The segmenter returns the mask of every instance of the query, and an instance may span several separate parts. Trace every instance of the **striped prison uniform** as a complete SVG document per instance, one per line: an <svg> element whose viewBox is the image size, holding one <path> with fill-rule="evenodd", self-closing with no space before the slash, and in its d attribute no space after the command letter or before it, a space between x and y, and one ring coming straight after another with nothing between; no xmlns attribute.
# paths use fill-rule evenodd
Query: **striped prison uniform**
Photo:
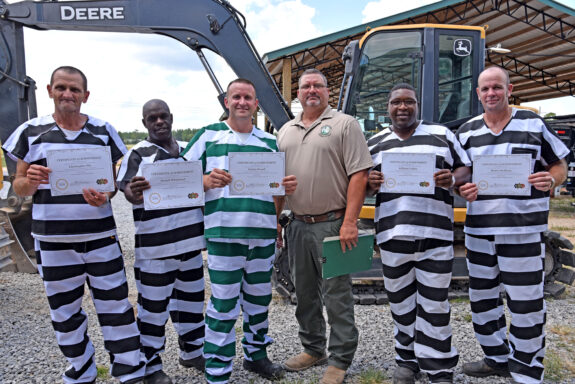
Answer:
<svg viewBox="0 0 575 384"><path fill-rule="evenodd" d="M531 196L508 196L504 197L479 195L476 201L467 204L467 216L465 225L467 256L470 280L470 297L473 323L476 336L486 356L486 362L495 367L504 368L508 367L515 381L523 383L538 383L542 381L544 368L545 334L546 308L543 295L545 247L542 238L542 232L547 229L549 202L549 192L542 192L531 186ZM548 128L540 117L532 112L513 108L510 123L498 134L493 134L479 115L461 126L457 132L457 136L472 162L477 155L502 154L530 154L532 158L532 173L543 171L548 164L554 163L567 156L568 150L552 129ZM508 340L506 334L506 321L500 291L501 286L505 289L508 308L512 317Z"/></svg>
<svg viewBox="0 0 575 384"><path fill-rule="evenodd" d="M87 334L87 317L82 308L82 300L86 281L91 292L104 338L104 345L109 354L112 365L111 374L123 382L144 376L144 362L140 361L139 334L132 306L128 300L128 288L121 249L116 238L116 229L111 204L100 207L90 206L81 195L51 196L50 184L41 184L33 196L32 223L32 232L35 242L39 272L44 282L54 329L58 345L71 365L62 376L65 383L88 382L96 378L97 372L94 357L95 350ZM30 120L19 127L4 144L4 148L10 155L27 163L46 166L46 153L50 150L72 149L108 146L111 151L112 163L117 162L127 150L114 128L104 121L90 117L78 136L69 140L57 125L52 116L48 115Z"/></svg>
<svg viewBox="0 0 575 384"><path fill-rule="evenodd" d="M180 352L179 357L184 360L194 359L201 356L204 336L204 287L203 264L201 250L206 246L203 234L203 214L200 208L189 208L145 210L143 204L133 205L133 215L135 227L135 274L138 291L138 324L141 334L142 350L146 358L146 377L163 368L160 354L165 349L165 326L170 316L178 336ZM142 176L142 168L144 164L177 162L185 161L181 156L174 157L160 146L144 140L133 147L123 159L118 176L119 187L123 192L133 176ZM182 152L184 144L178 143Z"/></svg>
<svg viewBox="0 0 575 384"><path fill-rule="evenodd" d="M206 190L204 216L208 258L208 268L211 284L211 297L206 309L206 331L204 349L207 382L222 383L228 381L232 371L232 361L235 355L235 323L241 309L243 313L243 337L242 342L245 360L256 361L266 357L266 349L273 341L268 335L268 308L271 298L271 272L275 254L274 242L277 235L277 219L272 196L230 196L229 187ZM229 170L229 152L277 152L275 137L254 127L250 135L245 139L232 130L226 123L218 123L203 128L196 134L182 154L186 159L202 161L204 173L208 174L215 168Z"/></svg>
<svg viewBox="0 0 575 384"><path fill-rule="evenodd" d="M453 264L453 198L449 190L437 187L433 194L423 194L377 193L375 217L376 239L381 251L384 280L395 325L396 359L398 365L407 367L416 372L422 370L428 374L432 382L452 378L454 368L458 361L458 353L452 345L452 330L450 324L450 306L447 299ZM421 121L410 138L403 140L388 128L367 141L376 170L381 171L382 153L434 153L436 157L435 171L443 169L453 170L471 164L453 133L443 126Z"/></svg>

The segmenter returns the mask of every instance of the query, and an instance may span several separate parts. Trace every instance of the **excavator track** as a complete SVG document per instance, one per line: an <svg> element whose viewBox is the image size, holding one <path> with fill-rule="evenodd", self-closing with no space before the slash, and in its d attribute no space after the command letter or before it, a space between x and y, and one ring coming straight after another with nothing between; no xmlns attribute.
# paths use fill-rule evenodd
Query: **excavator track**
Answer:
<svg viewBox="0 0 575 384"><path fill-rule="evenodd" d="M37 266L35 256L33 239L31 235L31 199L23 199L12 196L7 199L1 201L6 204L0 209L0 272L8 272L37 273ZM18 209L14 209L10 204L16 205Z"/></svg>
<svg viewBox="0 0 575 384"><path fill-rule="evenodd" d="M559 298L565 291L567 285L572 285L575 280L575 255L573 251L573 244L567 239L556 232L546 230L544 234L546 246L545 265L545 284L544 288L546 297ZM354 302L360 305L377 305L389 303L384 287L381 260L376 246L371 269L367 271L357 273L352 275ZM273 270L273 281L276 292L287 301L296 304L295 289L289 271L289 263L286 247L277 252ZM454 275L450 286L449 299L468 298L469 281L465 264L464 247L456 242L455 246L456 252L454 267ZM460 270L465 268L465 276L455 270ZM289 246L284 240L285 247Z"/></svg>

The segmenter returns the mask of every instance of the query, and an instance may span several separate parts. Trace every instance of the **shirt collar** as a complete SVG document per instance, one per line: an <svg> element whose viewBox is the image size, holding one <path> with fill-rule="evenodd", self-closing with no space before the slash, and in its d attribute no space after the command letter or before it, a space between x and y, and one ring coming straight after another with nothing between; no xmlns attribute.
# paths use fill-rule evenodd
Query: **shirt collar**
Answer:
<svg viewBox="0 0 575 384"><path fill-rule="evenodd" d="M327 106L318 119L314 123L311 127L317 126L317 122L320 122L326 119L334 118L335 112L330 106ZM293 122L293 125L296 125L305 128L302 122L303 115L303 111L301 111L296 117Z"/></svg>

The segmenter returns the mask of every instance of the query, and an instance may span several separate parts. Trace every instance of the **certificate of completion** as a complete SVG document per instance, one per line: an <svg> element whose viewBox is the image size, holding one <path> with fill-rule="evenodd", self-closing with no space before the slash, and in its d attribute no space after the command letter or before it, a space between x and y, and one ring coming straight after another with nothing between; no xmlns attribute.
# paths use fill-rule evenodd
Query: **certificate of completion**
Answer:
<svg viewBox="0 0 575 384"><path fill-rule="evenodd" d="M232 181L229 187L230 195L285 195L285 189L281 184L282 180L285 176L285 154L282 152L231 152L229 155L229 172L232 177Z"/></svg>
<svg viewBox="0 0 575 384"><path fill-rule="evenodd" d="M204 205L203 170L201 161L185 161L183 162L167 162L147 164L142 166L142 174L149 183L151 188L143 191L144 209L149 210L178 208L198 206Z"/></svg>
<svg viewBox="0 0 575 384"><path fill-rule="evenodd" d="M391 153L381 152L381 171L384 177L384 182L381 184L380 191L386 193L434 194L435 190L435 185L433 177L436 163L436 156L432 153Z"/></svg>
<svg viewBox="0 0 575 384"><path fill-rule="evenodd" d="M532 159L530 154L513 154L509 155L479 155L474 158L473 163L473 182L478 186L478 195L510 195L529 196L531 192L531 186L527 181L531 171L531 161Z"/></svg>
<svg viewBox="0 0 575 384"><path fill-rule="evenodd" d="M100 192L111 192L115 190L114 177L112 164L110 147L106 146L93 147L73 149L49 150L46 155L47 165L51 170L49 178L52 196L61 196L66 195L83 194L82 189L87 188L92 188Z"/></svg>

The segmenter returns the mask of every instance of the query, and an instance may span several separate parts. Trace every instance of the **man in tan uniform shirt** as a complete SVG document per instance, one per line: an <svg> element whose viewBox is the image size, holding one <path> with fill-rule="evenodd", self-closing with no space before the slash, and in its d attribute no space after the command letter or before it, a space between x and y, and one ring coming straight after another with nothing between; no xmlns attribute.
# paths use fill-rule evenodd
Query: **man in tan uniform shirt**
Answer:
<svg viewBox="0 0 575 384"><path fill-rule="evenodd" d="M298 97L304 109L295 119L285 124L280 131L278 138L278 148L286 154L286 173L296 175L298 182L298 190L286 200L294 215L294 219L286 231L291 272L295 287L297 300L296 317L300 326L299 336L305 351L285 361L286 370L299 371L327 362L329 366L320 382L324 384L342 383L347 369L352 361L358 343L358 332L355 326L351 277L347 275L322 280L322 242L325 237L340 235L342 250L349 250L357 245L358 232L356 222L364 200L368 169L373 165L364 136L358 123L353 117L332 110L328 104L329 93L325 76L319 71L312 69L304 72L299 81ZM326 354L326 324L323 315L323 304L325 304L331 329L328 346L329 358Z"/></svg>

